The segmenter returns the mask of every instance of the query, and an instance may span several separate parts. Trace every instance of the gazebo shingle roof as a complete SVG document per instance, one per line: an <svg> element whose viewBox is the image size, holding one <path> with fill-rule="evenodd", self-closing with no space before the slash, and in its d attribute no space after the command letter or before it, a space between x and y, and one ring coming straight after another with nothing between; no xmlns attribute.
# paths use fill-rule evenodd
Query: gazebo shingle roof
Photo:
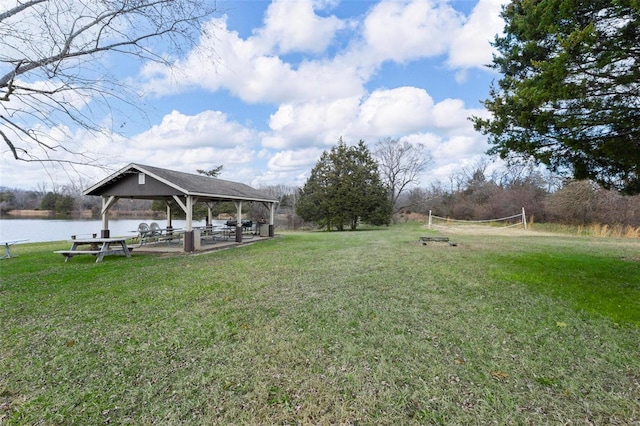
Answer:
<svg viewBox="0 0 640 426"><path fill-rule="evenodd" d="M134 174L143 173L185 195L195 196L207 199L218 200L238 200L268 202L276 202L279 201L245 184L204 176L133 163L127 166L84 191L84 195L104 195L109 193L109 189L118 183ZM150 192L139 198L153 198L161 195ZM123 197L128 195L119 194Z"/></svg>

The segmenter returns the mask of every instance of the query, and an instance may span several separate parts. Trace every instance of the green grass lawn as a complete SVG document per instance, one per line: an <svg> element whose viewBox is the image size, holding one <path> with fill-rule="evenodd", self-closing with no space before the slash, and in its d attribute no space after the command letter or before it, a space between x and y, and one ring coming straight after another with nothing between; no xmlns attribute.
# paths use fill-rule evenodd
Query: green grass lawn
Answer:
<svg viewBox="0 0 640 426"><path fill-rule="evenodd" d="M0 261L0 425L34 424L390 424L640 424L640 245L637 240L593 238L515 232L514 236L497 236L484 233L451 235L457 247L441 243L418 244L418 237L433 234L414 222L385 228L339 233L284 233L275 239L233 249L193 256L134 255L129 259L111 255L98 265L91 256L80 256L67 263L52 251L67 248L66 243L14 245L18 257Z"/></svg>

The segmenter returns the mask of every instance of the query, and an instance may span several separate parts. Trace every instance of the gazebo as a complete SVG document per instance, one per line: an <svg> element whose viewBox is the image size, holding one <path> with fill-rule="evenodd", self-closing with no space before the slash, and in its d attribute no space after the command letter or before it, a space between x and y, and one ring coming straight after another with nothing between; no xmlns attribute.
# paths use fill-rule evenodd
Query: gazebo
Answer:
<svg viewBox="0 0 640 426"><path fill-rule="evenodd" d="M167 228L171 228L171 211L170 202L174 201L186 214L186 226L184 238L184 252L194 252L193 208L196 203L205 203L208 211L207 224L213 223L212 211L216 202L234 202L236 207L236 242L242 243L242 211L243 203L254 202L262 203L269 210L268 231L269 238L274 236L274 223L275 209L278 201L245 184L204 176L133 163L132 163L85 190L82 194L102 197L102 206L101 211L102 223L101 238L110 238L108 212L120 198L132 199L164 200L167 204Z"/></svg>

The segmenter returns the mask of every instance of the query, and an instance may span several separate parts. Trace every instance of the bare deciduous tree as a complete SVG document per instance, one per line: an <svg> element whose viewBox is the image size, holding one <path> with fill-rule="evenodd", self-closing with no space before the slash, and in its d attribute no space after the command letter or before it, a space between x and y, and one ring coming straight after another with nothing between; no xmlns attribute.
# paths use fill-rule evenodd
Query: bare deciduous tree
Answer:
<svg viewBox="0 0 640 426"><path fill-rule="evenodd" d="M69 144L69 135L78 127L94 132L103 132L109 127L118 127L120 123L104 124L104 118L114 114L118 105L126 104L136 106L132 94L136 92L116 75L119 71L113 67L111 54L132 58L141 62L155 61L169 64L163 53L193 45L201 30L201 24L215 12L215 3L205 0L27 0L23 1L3 1L0 7L0 137L15 159L25 161L52 161L83 164L95 162L90 153L75 151ZM76 154L71 157L64 156L69 152Z"/></svg>
<svg viewBox="0 0 640 426"><path fill-rule="evenodd" d="M387 138L376 143L373 154L377 161L382 179L389 191L389 198L394 208L394 214L410 205L397 205L401 195L411 184L417 184L418 180L419 174L424 171L431 161L430 155L425 151L425 147L419 144L415 145L405 141L401 141Z"/></svg>
<svg viewBox="0 0 640 426"><path fill-rule="evenodd" d="M562 188L550 196L547 201L548 206L548 210L556 221L568 223L585 225L593 222L593 214L598 194L598 187L594 182L583 180L581 181L570 181Z"/></svg>

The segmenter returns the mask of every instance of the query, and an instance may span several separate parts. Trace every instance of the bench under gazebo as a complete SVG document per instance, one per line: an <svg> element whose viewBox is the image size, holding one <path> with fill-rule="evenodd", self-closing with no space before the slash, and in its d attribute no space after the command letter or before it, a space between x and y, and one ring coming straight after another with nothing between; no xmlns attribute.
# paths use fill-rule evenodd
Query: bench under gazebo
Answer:
<svg viewBox="0 0 640 426"><path fill-rule="evenodd" d="M196 203L204 203L207 207L207 224L212 223L213 206L218 202L233 202L236 207L236 242L242 243L242 213L243 203L261 202L269 211L268 226L268 237L274 237L274 219L276 206L278 201L245 184L204 176L133 163L107 177L84 191L83 195L99 196L103 199L101 211L102 223L101 238L110 238L108 213L119 199L165 200L167 207L167 228L171 228L171 201L175 202L185 213L186 221L183 246L185 252L193 252L195 248L193 221L193 208Z"/></svg>

